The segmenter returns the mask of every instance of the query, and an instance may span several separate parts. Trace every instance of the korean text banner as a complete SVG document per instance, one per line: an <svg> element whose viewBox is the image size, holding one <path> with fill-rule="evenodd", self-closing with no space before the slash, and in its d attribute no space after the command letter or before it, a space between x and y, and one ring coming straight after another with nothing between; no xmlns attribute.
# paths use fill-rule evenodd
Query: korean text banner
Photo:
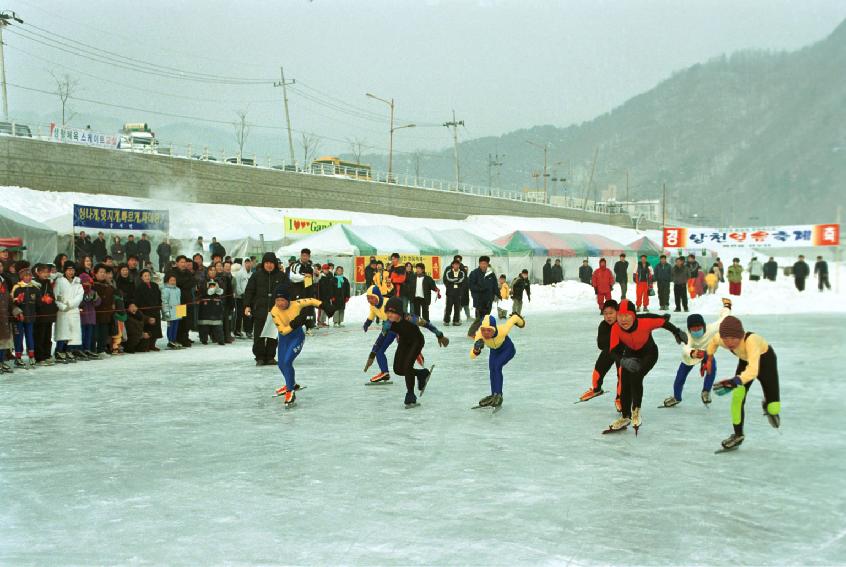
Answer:
<svg viewBox="0 0 846 567"><path fill-rule="evenodd" d="M310 219L284 216L284 230L285 234L314 234L338 224L351 224L351 220L332 220Z"/></svg>
<svg viewBox="0 0 846 567"><path fill-rule="evenodd" d="M737 229L668 227L664 229L663 242L665 248L685 248L706 247L710 244L723 247L748 248L773 248L836 246L840 245L839 224L822 224L818 225L804 225L773 227L765 229Z"/></svg>
<svg viewBox="0 0 846 567"><path fill-rule="evenodd" d="M438 256L409 255L403 254L400 257L400 265L410 261L414 266L418 263L423 263L427 274L431 276L434 280L439 281L441 277L441 258ZM369 256L355 256L355 270L354 279L355 283L365 283L365 269L369 264ZM390 266L390 256L384 256L376 255L375 258L383 263L386 267Z"/></svg>
<svg viewBox="0 0 846 567"><path fill-rule="evenodd" d="M169 211L108 208L80 205L74 204L73 226L78 227L119 230L146 230L167 232L169 225Z"/></svg>
<svg viewBox="0 0 846 567"><path fill-rule="evenodd" d="M51 123L50 130L50 137L54 140L67 143L73 143L89 145L110 148L115 148L118 146L119 138L117 134L105 134L93 132L87 129L71 128L63 128Z"/></svg>

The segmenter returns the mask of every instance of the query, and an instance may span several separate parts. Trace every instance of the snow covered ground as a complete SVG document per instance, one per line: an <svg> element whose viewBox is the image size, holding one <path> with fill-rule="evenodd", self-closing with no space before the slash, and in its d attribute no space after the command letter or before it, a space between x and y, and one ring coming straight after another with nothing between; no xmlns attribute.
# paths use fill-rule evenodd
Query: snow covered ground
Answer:
<svg viewBox="0 0 846 567"><path fill-rule="evenodd" d="M287 410L270 395L281 379L276 368L254 368L247 343L141 355L5 375L0 381L0 560L2 565L365 565L522 565L526 564L771 565L846 564L846 449L841 420L846 388L840 362L846 331L840 315L742 316L747 328L764 334L778 352L783 410L782 429L772 430L757 410L761 392L755 385L750 394L746 444L734 454L713 455L721 440L731 432L728 399L716 397L710 409L699 403L696 373L690 377L683 404L669 411L655 408L670 391L679 351L667 332L655 334L662 356L646 383L641 434L600 435L615 415L609 395L576 406L572 403L588 384L595 355L596 314L590 310L527 315L527 328L513 332L519 354L506 369L504 409L495 415L469 408L488 391L487 360L470 361L463 327L446 329L453 342L445 351L428 338L427 358L438 365L420 408L405 410L402 384L365 388L361 369L375 334L364 335L352 315L347 328L309 338L297 364L299 381L306 386L297 408ZM723 351L718 356L719 377L730 376L735 360Z"/></svg>

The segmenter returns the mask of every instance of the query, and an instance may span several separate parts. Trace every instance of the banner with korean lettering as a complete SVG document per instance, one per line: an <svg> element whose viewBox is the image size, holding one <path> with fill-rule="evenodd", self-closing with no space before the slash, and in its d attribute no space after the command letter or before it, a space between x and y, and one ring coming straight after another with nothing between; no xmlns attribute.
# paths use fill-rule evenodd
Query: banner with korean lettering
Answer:
<svg viewBox="0 0 846 567"><path fill-rule="evenodd" d="M169 227L169 211L153 210L109 208L74 204L73 221L73 226L77 227L120 230L143 230L167 232Z"/></svg>
<svg viewBox="0 0 846 567"><path fill-rule="evenodd" d="M437 256L400 254L400 265L410 261L414 266L418 263L423 263L427 274L437 281L442 277L441 270L441 258ZM356 256L354 265L355 267L354 279L355 283L365 283L365 269L368 265L370 256ZM382 261L385 266L390 266L390 256L384 255L375 255L376 260Z"/></svg>
<svg viewBox="0 0 846 567"><path fill-rule="evenodd" d="M50 129L50 138L58 142L82 144L108 148L117 148L119 140L118 134L106 134L93 132L89 129L70 128L66 127L62 128L51 122Z"/></svg>
<svg viewBox="0 0 846 567"><path fill-rule="evenodd" d="M285 234L314 234L338 224L351 224L351 220L331 220L311 219L284 216L284 230Z"/></svg>
<svg viewBox="0 0 846 567"><path fill-rule="evenodd" d="M764 229L738 229L665 227L663 237L664 248L686 248L705 247L709 245L732 248L772 248L840 246L840 224L821 224L819 225L803 225L772 227Z"/></svg>

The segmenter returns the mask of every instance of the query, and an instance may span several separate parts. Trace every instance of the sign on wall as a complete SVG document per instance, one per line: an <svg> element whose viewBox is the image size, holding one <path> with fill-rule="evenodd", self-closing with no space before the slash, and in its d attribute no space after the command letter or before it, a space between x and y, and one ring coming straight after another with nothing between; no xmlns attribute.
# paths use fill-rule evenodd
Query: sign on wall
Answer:
<svg viewBox="0 0 846 567"><path fill-rule="evenodd" d="M763 229L738 229L666 227L663 234L663 244L665 248L695 248L701 246L706 247L710 244L723 247L748 248L781 248L811 246L838 246L840 242L839 224L822 224L818 225L801 225L774 227Z"/></svg>
<svg viewBox="0 0 846 567"><path fill-rule="evenodd" d="M314 234L338 224L351 224L351 220L333 220L311 219L284 216L284 230L285 234Z"/></svg>
<svg viewBox="0 0 846 567"><path fill-rule="evenodd" d="M74 204L73 221L74 227L122 230L143 230L167 232L169 225L169 211L134 209L108 208Z"/></svg>

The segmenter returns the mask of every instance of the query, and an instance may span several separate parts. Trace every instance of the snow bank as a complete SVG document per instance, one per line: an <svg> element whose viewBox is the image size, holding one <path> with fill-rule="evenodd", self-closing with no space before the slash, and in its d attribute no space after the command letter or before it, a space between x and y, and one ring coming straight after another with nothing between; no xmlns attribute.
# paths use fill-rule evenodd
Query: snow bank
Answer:
<svg viewBox="0 0 846 567"><path fill-rule="evenodd" d="M377 225L409 230L417 227L435 229L464 229L490 241L518 229L591 234L601 234L625 244L645 235L659 241L662 235L658 230L642 231L600 224L550 218L529 218L505 216L471 216L464 220L412 218L324 209L304 209L221 205L191 202L178 191L161 189L161 198L152 199L70 192L39 191L18 187L0 187L4 205L24 215L44 223L63 234L71 234L73 204L109 207L131 207L151 209L165 209L170 211L171 236L180 239L195 239L198 235L215 236L221 240L233 240L247 237L258 238L261 233L268 241L284 238L283 216L327 219L350 220L355 225L372 226Z"/></svg>

